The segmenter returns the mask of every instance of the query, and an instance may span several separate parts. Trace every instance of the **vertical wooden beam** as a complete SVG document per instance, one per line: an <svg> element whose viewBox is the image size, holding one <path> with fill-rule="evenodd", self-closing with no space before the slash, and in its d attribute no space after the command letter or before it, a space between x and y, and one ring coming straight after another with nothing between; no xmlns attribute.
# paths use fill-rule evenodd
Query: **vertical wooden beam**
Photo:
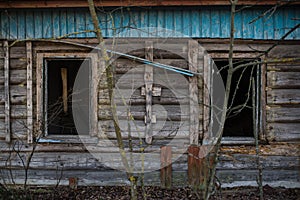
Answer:
<svg viewBox="0 0 300 200"><path fill-rule="evenodd" d="M153 77L153 67L151 66L146 65L145 70L144 78L145 84L146 104L146 112L145 121L146 125L145 132L146 143L151 144L152 142L152 97ZM145 58L151 61L153 61L153 42L151 41L146 41L145 46Z"/></svg>
<svg viewBox="0 0 300 200"><path fill-rule="evenodd" d="M68 111L68 92L67 79L68 81L67 76L67 68L61 68L61 72L62 84L62 91L63 107L64 113L67 113Z"/></svg>
<svg viewBox="0 0 300 200"><path fill-rule="evenodd" d="M9 50L8 41L4 41L4 45L3 43L4 49L4 86L5 92L4 90L5 96L5 127L6 137L6 141L9 142L11 141L11 133L10 114L10 89L9 78Z"/></svg>
<svg viewBox="0 0 300 200"><path fill-rule="evenodd" d="M33 110L32 91L32 43L30 42L26 42L26 46L27 62L27 141L28 143L32 143L33 141Z"/></svg>
<svg viewBox="0 0 300 200"><path fill-rule="evenodd" d="M261 83L260 92L260 114L259 119L261 123L259 125L259 139L265 141L267 140L266 131L266 123L267 119L266 115L266 97L266 84L267 86L266 80L267 68L267 64L263 64L259 67L260 66L257 66L260 70L261 73L260 76L256 76L261 79L260 85ZM263 55L262 60L264 60L267 58L264 56ZM257 70L257 73L259 73L259 70Z"/></svg>
<svg viewBox="0 0 300 200"><path fill-rule="evenodd" d="M172 150L171 146L162 146L161 149L161 169L160 173L161 187L166 188L171 188L172 184Z"/></svg>
<svg viewBox="0 0 300 200"><path fill-rule="evenodd" d="M44 54L40 53L42 54L37 54L37 58L36 75L36 113L37 111L36 120L36 132L37 136L40 136L42 133L42 125L43 125L42 121L43 117L42 118L43 112L43 87L44 89L43 82L43 64Z"/></svg>
<svg viewBox="0 0 300 200"><path fill-rule="evenodd" d="M211 101L210 103L211 95L211 61L209 55L205 54L207 55L204 55L203 77L203 141L208 140L210 137L209 133L210 121Z"/></svg>
<svg viewBox="0 0 300 200"><path fill-rule="evenodd" d="M190 108L190 125L189 129L190 135L190 144L193 144L198 145L199 143L199 111L198 92L199 94L198 87L198 77L196 76L192 76L194 77L189 77L189 88ZM188 54L189 70L195 72L199 71L198 70L198 53L199 55L198 48L198 44L196 41L190 40L188 42Z"/></svg>
<svg viewBox="0 0 300 200"><path fill-rule="evenodd" d="M90 136L97 136L98 134L98 89L100 77L100 73L106 74L104 72L106 68L105 63L105 62L102 58L100 61L98 54L92 54L91 57L92 62L91 65L91 77L92 81L90 83L90 103L89 116L90 114L90 123L89 121L90 127L89 125L90 131Z"/></svg>

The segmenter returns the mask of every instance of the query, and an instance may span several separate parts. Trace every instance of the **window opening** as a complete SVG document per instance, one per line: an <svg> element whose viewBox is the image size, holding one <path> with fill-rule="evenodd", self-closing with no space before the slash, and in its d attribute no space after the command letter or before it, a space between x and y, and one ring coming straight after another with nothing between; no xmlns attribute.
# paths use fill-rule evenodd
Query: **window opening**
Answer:
<svg viewBox="0 0 300 200"><path fill-rule="evenodd" d="M233 74L229 98L228 107L232 108L230 112L227 116L223 132L223 137L254 137L253 126L254 120L258 120L258 116L253 116L253 109L252 94L252 88L251 84L253 77L256 84L255 88L259 85L257 78L258 72L257 66L247 66L249 67L239 69ZM224 60L218 60L214 62L216 63L217 68L222 71L220 73L222 77L225 86L227 79L227 69L222 69L224 67L229 65L228 61ZM234 66L235 67L241 64L244 64L250 61L240 61L236 60ZM255 103L256 107L258 105L256 101ZM255 91L259 91L257 87Z"/></svg>
<svg viewBox="0 0 300 200"><path fill-rule="evenodd" d="M78 135L75 125L72 110L72 104L73 88L76 77L79 71L84 76L89 76L90 68L90 64L89 60L77 59L49 59L44 63L46 63L45 70L45 83L46 87L44 93L45 111L46 134ZM81 130L89 130L89 89L89 81L87 81L82 83L82 88L86 88L81 91L85 95L80 94L86 98L83 102L86 102L87 111L88 115L81 118L86 121L80 124L88 126ZM82 70L89 70L88 73L82 73ZM89 131L84 132L79 134L89 134ZM91 80L87 77L86 77L85 80ZM81 68L79 67L84 66Z"/></svg>

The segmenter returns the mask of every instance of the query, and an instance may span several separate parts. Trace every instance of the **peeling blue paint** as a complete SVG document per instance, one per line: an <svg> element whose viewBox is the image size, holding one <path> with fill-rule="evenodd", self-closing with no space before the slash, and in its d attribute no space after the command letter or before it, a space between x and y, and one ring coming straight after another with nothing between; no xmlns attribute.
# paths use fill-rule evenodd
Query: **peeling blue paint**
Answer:
<svg viewBox="0 0 300 200"><path fill-rule="evenodd" d="M201 38L228 38L230 27L230 11L229 7L164 7L162 8L123 8L107 11L98 11L100 25L103 30L104 37L113 37L117 35L120 37L149 37L166 36L165 33L143 33L137 34L128 30L146 27L153 27L164 28L175 31L171 37L181 37L183 33L186 37ZM1 36L2 39L25 39L54 38L65 35L71 38L78 38L95 37L94 32L83 32L86 30L93 30L93 25L87 8L61 8L59 9L13 9L1 10L0 20ZM235 37L243 39L279 39L299 22L300 16L299 8L296 6L277 9L273 15L268 14L252 23L254 19L270 8L266 7L261 7L245 9L236 13L235 22L236 28ZM296 30L287 39L300 39L300 30ZM179 31L182 34L174 34Z"/></svg>

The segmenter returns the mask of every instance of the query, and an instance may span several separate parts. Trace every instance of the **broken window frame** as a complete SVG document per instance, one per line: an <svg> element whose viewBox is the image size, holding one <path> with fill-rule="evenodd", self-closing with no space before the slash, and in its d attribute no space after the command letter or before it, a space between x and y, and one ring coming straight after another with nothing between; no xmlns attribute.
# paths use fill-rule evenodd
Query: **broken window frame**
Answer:
<svg viewBox="0 0 300 200"><path fill-rule="evenodd" d="M45 73L45 68L46 60L55 59L75 59L79 60L90 59L91 72L90 95L90 105L89 134L85 137L90 137L95 135L98 131L97 123L98 121L97 109L98 101L97 88L99 81L98 69L99 65L97 53L66 53L37 53L36 56L36 92L36 109L37 135L42 136L40 142L64 142L66 139L70 142L79 142L79 135L48 135L44 125L45 125L45 117L46 113L44 110L45 99L44 93L45 89L44 76L48 76Z"/></svg>
<svg viewBox="0 0 300 200"><path fill-rule="evenodd" d="M266 64L258 64L256 71L256 80L259 84L256 83L255 92L259 94L257 95L255 100L257 105L255 111L255 122L256 130L252 130L257 132L258 138L261 141L265 141L263 124L265 119L264 109L265 101L265 72ZM211 59L207 58L206 60L210 60L204 63L204 82L208 85L209 89L207 90L212 90L211 74L214 72L212 68L213 64L212 60L228 60L228 54L216 53L210 53ZM233 136L222 137L221 143L225 145L255 145L254 131L253 133L253 137ZM242 60L246 61L253 60L257 58L255 53L251 53L244 55L246 54L235 53L233 57L234 60ZM212 114L209 108L206 112L204 108L204 112L203 121L208 118L211 123L212 120ZM203 138L208 138L209 130L203 129ZM205 97L208 99L210 91L204 91L204 104L205 102ZM265 59L262 56L261 60ZM205 128L205 121L203 126ZM211 104L211 102L208 103Z"/></svg>

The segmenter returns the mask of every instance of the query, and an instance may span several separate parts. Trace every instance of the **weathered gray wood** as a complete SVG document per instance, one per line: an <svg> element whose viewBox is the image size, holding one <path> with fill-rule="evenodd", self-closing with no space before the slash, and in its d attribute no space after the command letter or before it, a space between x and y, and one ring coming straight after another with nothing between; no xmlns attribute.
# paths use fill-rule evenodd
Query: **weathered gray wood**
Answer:
<svg viewBox="0 0 300 200"><path fill-rule="evenodd" d="M271 63L267 65L267 70L270 71L289 71L300 72L300 63L298 62L289 62L287 63L279 63L275 64Z"/></svg>
<svg viewBox="0 0 300 200"><path fill-rule="evenodd" d="M257 174L257 170L248 170L244 169L246 170L218 170L216 174L217 177L221 180L222 180L222 187L235 187L243 185L246 186L257 186L257 182L256 180ZM297 185L296 187L298 187L299 180L298 179L299 176L297 170L264 170L263 173L263 184L266 184L277 187L281 186L285 186L288 188Z"/></svg>
<svg viewBox="0 0 300 200"><path fill-rule="evenodd" d="M220 153L220 155L218 159L217 168L219 170L231 170L235 169L237 170L244 169L253 170L257 169L257 166L253 165L253 163L256 159L254 154L231 154L233 155L224 154ZM300 158L297 156L272 156L268 155L270 156L260 156L260 164L264 170L296 170L299 166Z"/></svg>
<svg viewBox="0 0 300 200"><path fill-rule="evenodd" d="M25 137L27 132L26 127L27 127L26 120L27 119L23 119L17 118L19 119L10 119L10 127L11 139L20 137L20 139L26 139ZM7 126L5 121L0 121L0 131L3 130L5 132Z"/></svg>
<svg viewBox="0 0 300 200"><path fill-rule="evenodd" d="M291 122L300 123L300 107L298 106L268 106L267 109L267 121L270 122Z"/></svg>
<svg viewBox="0 0 300 200"><path fill-rule="evenodd" d="M189 134L189 127L188 122L180 121L179 122L166 121L164 125L158 124L154 124L152 129L154 133L155 133L154 138L158 139L161 138L172 138L175 136L179 138L187 138ZM144 120L137 120L132 122L131 123L131 136L134 138L143 138L146 136L144 135L145 127ZM108 120L106 121L99 121L98 126L99 131L104 131L108 138L115 138L115 131L114 129L112 120ZM128 121L126 120L119 120L118 122L120 127L122 131L122 138L127 139L128 137Z"/></svg>
<svg viewBox="0 0 300 200"><path fill-rule="evenodd" d="M292 142L299 142L300 140L300 123L268 123L267 126L267 137L269 141Z"/></svg>
<svg viewBox="0 0 300 200"><path fill-rule="evenodd" d="M36 114L36 135L39 136L42 134L43 127L42 126L43 122L42 124L44 110L43 109L43 91L44 87L43 80L43 74L44 70L43 68L44 62L43 64L44 60L43 54L37 54L36 57L36 112L35 110Z"/></svg>
<svg viewBox="0 0 300 200"><path fill-rule="evenodd" d="M267 91L267 104L299 104L300 102L300 89L272 89L272 90L268 88Z"/></svg>
<svg viewBox="0 0 300 200"><path fill-rule="evenodd" d="M189 105L162 105L164 110L167 112L166 118L163 116L161 116L161 109L155 109L155 106L151 113L156 116L157 121L160 120L165 120L167 119L171 121L175 121L188 120L190 115L189 114ZM128 107L124 106L117 106L117 113L118 119L122 119L124 120L128 118L127 109L129 109L130 113L135 120L144 120L145 113L146 111L145 106L141 105L133 105ZM112 119L112 114L109 105L101 105L100 107L99 105L98 115L99 119Z"/></svg>
<svg viewBox="0 0 300 200"><path fill-rule="evenodd" d="M162 86L169 87L179 89L187 88L187 84L182 84L182 80L178 80L178 73L173 73L169 71L155 68L154 71L155 76L153 77L154 79L154 83L157 84L164 85ZM142 86L144 83L144 71L141 70L141 71L123 75L124 74L117 74L116 76L116 80L117 84L120 88L121 89L130 89L133 87L133 83L135 87Z"/></svg>
<svg viewBox="0 0 300 200"><path fill-rule="evenodd" d="M146 65L145 68L144 80L145 84L145 95L146 103L145 122L146 125L145 130L145 139L148 144L151 144L152 142L152 97L153 77L153 67L151 66ZM147 41L145 44L145 58L151 61L153 61L153 44L151 41Z"/></svg>
<svg viewBox="0 0 300 200"><path fill-rule="evenodd" d="M11 141L11 131L10 112L10 84L9 77L10 72L9 65L9 50L8 41L4 41L3 47L4 49L4 86L5 104L5 125L6 141L9 142Z"/></svg>
<svg viewBox="0 0 300 200"><path fill-rule="evenodd" d="M98 85L99 87L101 73L105 74L104 72L106 68L105 67L105 61L101 59L100 59L98 54L95 54L92 58L92 64L91 68L92 74L92 80L90 84L91 89L90 96L90 102L91 100L90 107L91 105L90 114L90 135L92 136L96 136L98 133L98 105L99 107L97 95L94 95L98 93ZM105 81L107 80L106 78Z"/></svg>
<svg viewBox="0 0 300 200"><path fill-rule="evenodd" d="M27 109L26 105L11 105L10 107L10 111L11 119L18 118L26 118L27 116ZM0 105L0 118L5 119L5 107L4 105Z"/></svg>
<svg viewBox="0 0 300 200"><path fill-rule="evenodd" d="M0 126L0 144L1 148L0 147L2 153L3 148L6 146L6 143L1 143L2 141L6 141L5 140L6 133L4 127L1 128ZM0 118L0 124L5 124L5 118ZM3 106L3 111L2 111L3 113L3 117L4 115L4 108Z"/></svg>
<svg viewBox="0 0 300 200"><path fill-rule="evenodd" d="M26 50L24 44L25 43L18 43L20 44L16 44L10 47L10 58L19 59L25 59L26 57L26 53L25 55ZM0 53L0 58L4 58L5 56L4 54Z"/></svg>
<svg viewBox="0 0 300 200"><path fill-rule="evenodd" d="M209 138L210 137L209 132L209 126L211 118L210 119L211 102L210 100L212 96L211 95L211 70L212 72L211 65L211 58L206 54L203 59L203 87L202 85L203 91L203 123L202 121L203 127L203 140L205 140Z"/></svg>
<svg viewBox="0 0 300 200"><path fill-rule="evenodd" d="M30 169L50 170L54 170L58 167L62 167L66 170L74 169L75 170L96 170L102 171L106 170L109 171L109 167L122 168L122 163L118 162L121 158L119 152L115 151L116 152L93 152L92 154L88 152L76 153L66 153L62 154L58 152L52 152L42 153L36 152L32 157L30 165ZM8 153L4 153L0 159L0 169L4 167L19 168L23 167L22 159L24 160L28 157L28 153L19 152L19 156L15 155L11 155ZM151 169L155 170L160 169L161 162L160 157L159 147L157 152L152 152L148 151L144 153L145 159L145 170L149 171ZM170 155L168 164L170 163L180 156L177 154L173 154L175 155ZM136 159L135 166L141 165L140 160ZM10 163L4 162L10 157ZM181 164L177 162L173 164L175 165ZM139 157L140 155L136 153L135 156ZM176 169L180 168L176 165ZM182 159L181 162L185 162ZM126 155L129 157L129 154Z"/></svg>
<svg viewBox="0 0 300 200"><path fill-rule="evenodd" d="M295 58L299 57L300 51L300 50L298 45L278 45L268 53L268 56L272 58Z"/></svg>
<svg viewBox="0 0 300 200"><path fill-rule="evenodd" d="M10 100L11 104L25 104L26 102L26 87L21 85L22 86L16 85L10 85ZM0 104L4 104L6 102L5 97L5 93L0 93ZM0 87L0 91L3 90L4 92L5 87L1 86Z"/></svg>
<svg viewBox="0 0 300 200"><path fill-rule="evenodd" d="M189 129L190 133L190 144L195 144L195 145L199 144L199 112L198 95L199 91L198 90L198 77L196 76L192 76L194 77L189 77L189 90L190 110L189 108L190 114L190 125ZM199 71L198 70L198 53L199 55L198 43L194 41L190 40L188 42L188 56L189 70L195 72Z"/></svg>
<svg viewBox="0 0 300 200"><path fill-rule="evenodd" d="M267 119L266 108L266 98L267 100L266 89L267 82L266 77L268 64L262 64L260 70L261 73L260 78L260 86L261 84L260 91L260 123L259 138L261 141L265 141L266 139L266 123ZM262 57L262 59L265 59L265 57ZM258 75L257 73L257 77L259 77Z"/></svg>
<svg viewBox="0 0 300 200"><path fill-rule="evenodd" d="M123 58L119 58L115 60L112 64L112 65L115 69L116 74L123 74L134 68L141 68L141 69L145 67L140 63L132 60L131 60Z"/></svg>
<svg viewBox="0 0 300 200"><path fill-rule="evenodd" d="M22 59L15 59L10 57L10 69L15 70L26 70L26 58ZM4 60L2 59L0 59L0 66L4 64Z"/></svg>
<svg viewBox="0 0 300 200"><path fill-rule="evenodd" d="M253 52L253 53L266 51L271 45L269 44L248 44L250 43L244 44L240 44L236 43L234 47L234 51L237 52ZM222 43L214 42L206 43L201 40L201 45L209 52L213 51L214 52L224 52L224 51L228 52L229 51L229 47L227 43Z"/></svg>
<svg viewBox="0 0 300 200"><path fill-rule="evenodd" d="M18 84L22 85L26 84L26 70L12 70L10 67L10 84ZM4 84L4 79L5 78L0 78L0 84ZM4 72L2 69L0 72L0 77L2 77L2 74L4 74Z"/></svg>
<svg viewBox="0 0 300 200"><path fill-rule="evenodd" d="M152 87L152 96L161 96L161 87L154 87L156 86ZM146 91L145 87L142 87L141 90L141 94L142 96L146 96Z"/></svg>
<svg viewBox="0 0 300 200"><path fill-rule="evenodd" d="M30 169L28 175L28 184L40 186L43 185L56 185L60 179L59 185L69 185L68 177L78 177L78 185L83 186L89 185L102 186L113 186L120 185L118 186L130 185L126 173L114 170L105 171L93 170L65 170L61 167L55 170L46 170ZM252 186L257 186L256 178L257 170L227 170L225 171L217 171L217 175L221 182L223 187ZM277 187L282 186L289 188L298 186L299 180L299 175L297 170L264 170L264 184ZM187 180L186 171L174 171L172 175L172 184L178 186L186 186ZM160 186L160 177L159 172L145 173L145 185L149 185L151 186L155 185ZM14 181L18 184L22 185L24 182L24 170L18 169L13 171L14 177ZM12 182L11 181L8 170L2 170L8 184ZM63 171L62 176L61 175L60 171Z"/></svg>
<svg viewBox="0 0 300 200"><path fill-rule="evenodd" d="M272 71L267 73L267 86L273 88L300 88L300 72L278 72Z"/></svg>
<svg viewBox="0 0 300 200"><path fill-rule="evenodd" d="M27 72L26 76L27 80L27 119L27 141L28 143L32 143L33 141L33 102L32 97L33 99L33 93L32 74L33 70L32 65L32 43L30 42L26 42L26 46L27 62Z"/></svg>
<svg viewBox="0 0 300 200"><path fill-rule="evenodd" d="M153 97L153 104L160 104L164 105L169 104L177 105L179 104L183 105L189 103L188 93L186 89L180 89L176 90L177 97L170 89L166 88L162 88L161 92L162 92L161 96L159 97ZM130 89L122 89L122 94L132 94L129 99L125 99L127 106L128 105L130 105L145 104L145 97L141 95L141 93L140 89L138 89L134 91ZM98 98L99 104L109 104L108 90L104 89L99 91L99 95ZM124 99L116 97L115 101L117 105L124 105ZM201 100L199 100L199 103L201 103Z"/></svg>

